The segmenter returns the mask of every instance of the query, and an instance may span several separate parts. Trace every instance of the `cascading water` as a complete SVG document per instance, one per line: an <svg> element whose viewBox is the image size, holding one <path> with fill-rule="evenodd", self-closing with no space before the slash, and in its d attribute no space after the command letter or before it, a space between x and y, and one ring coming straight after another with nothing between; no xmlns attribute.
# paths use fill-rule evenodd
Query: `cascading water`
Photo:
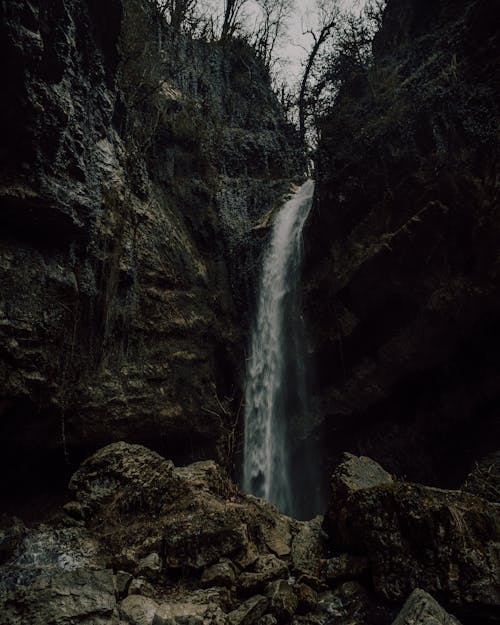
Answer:
<svg viewBox="0 0 500 625"><path fill-rule="evenodd" d="M304 366L298 285L302 243L302 230L311 207L314 188L314 182L309 180L282 206L275 220L269 246L265 254L260 282L257 313L251 339L251 349L247 372L245 395L245 421L243 486L244 490L272 502L284 513L297 515L292 479L290 452L291 447L289 421L291 412L306 418L307 406L305 388Z"/></svg>

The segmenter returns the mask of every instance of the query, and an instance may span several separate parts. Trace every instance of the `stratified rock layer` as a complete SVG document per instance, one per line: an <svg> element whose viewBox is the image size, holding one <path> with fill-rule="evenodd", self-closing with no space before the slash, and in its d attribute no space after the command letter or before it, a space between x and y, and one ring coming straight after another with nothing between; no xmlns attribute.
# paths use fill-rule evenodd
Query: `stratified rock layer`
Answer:
<svg viewBox="0 0 500 625"><path fill-rule="evenodd" d="M34 2L10 1L1 10L2 93L0 119L2 173L0 177L0 437L4 443L2 460L15 478L13 489L24 476L33 485L32 466L45 479L52 469L56 477L92 450L112 441L144 442L178 460L212 457L231 463L244 359L244 331L250 305L254 260L261 242L251 231L290 185L288 180L300 170L300 151L294 149L294 133L286 122L263 67L245 43L210 44L173 34L154 11L154 3L129 0Z"/></svg>

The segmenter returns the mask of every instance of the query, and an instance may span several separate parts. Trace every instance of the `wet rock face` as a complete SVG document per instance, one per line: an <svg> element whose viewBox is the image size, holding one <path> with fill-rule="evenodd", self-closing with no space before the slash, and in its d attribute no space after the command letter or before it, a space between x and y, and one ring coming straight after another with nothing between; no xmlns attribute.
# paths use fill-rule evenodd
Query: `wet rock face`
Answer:
<svg viewBox="0 0 500 625"><path fill-rule="evenodd" d="M325 449L335 464L344 448L373 457L394 473L437 486L458 488L477 459L493 451L498 439L497 418L499 404L498 327L500 306L497 254L500 233L494 180L498 159L498 67L494 62L500 46L498 34L489 21L499 17L497 3L483 0L423 2L408 0L389 0L381 32L377 36L374 66L367 77L357 76L343 88L330 117L324 121L319 155L316 205L305 233L305 304L316 376L315 417L324 427Z"/></svg>
<svg viewBox="0 0 500 625"><path fill-rule="evenodd" d="M249 232L288 185L287 180L300 170L293 148L293 138L261 67L246 48L225 53L217 46L172 37L137 0L107 0L101 3L60 0L53 2L9 2L2 10L3 93L0 118L2 172L0 182L0 438L6 443L2 459L19 481L33 473L66 473L91 451L116 439L147 443L178 461L214 457L230 461L242 370L244 311L248 311L252 285L251 271L235 279L261 242ZM251 149L256 167L241 170ZM252 80L242 79L251 70Z"/></svg>

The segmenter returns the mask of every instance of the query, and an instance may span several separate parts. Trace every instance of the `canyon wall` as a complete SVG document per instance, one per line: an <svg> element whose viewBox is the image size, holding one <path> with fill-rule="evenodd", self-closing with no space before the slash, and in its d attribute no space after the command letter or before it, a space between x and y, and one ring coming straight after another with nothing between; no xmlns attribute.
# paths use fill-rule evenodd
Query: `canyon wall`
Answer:
<svg viewBox="0 0 500 625"><path fill-rule="evenodd" d="M2 441L2 465L10 469L12 490L24 477L34 489L66 479L68 472L86 453L115 440L145 443L177 461L213 457L229 465L233 455L244 364L244 333L251 304L255 263L263 239L253 229L303 169L295 135L272 92L267 71L244 42L207 43L170 31L147 3L130 0L85 1L61 0L2 4L2 65L0 215L0 437Z"/></svg>
<svg viewBox="0 0 500 625"><path fill-rule="evenodd" d="M499 328L500 319L499 266L500 221L498 212L499 50L499 4L487 0L451 1L389 0L380 32L375 37L373 65L365 71L354 71L344 84L329 115L322 121L318 163L317 197L306 235L306 314L310 330L311 368L315 362L314 421L332 463L343 450L370 455L391 471L425 483L457 488L476 459L493 451L498 441L498 414L500 401Z"/></svg>

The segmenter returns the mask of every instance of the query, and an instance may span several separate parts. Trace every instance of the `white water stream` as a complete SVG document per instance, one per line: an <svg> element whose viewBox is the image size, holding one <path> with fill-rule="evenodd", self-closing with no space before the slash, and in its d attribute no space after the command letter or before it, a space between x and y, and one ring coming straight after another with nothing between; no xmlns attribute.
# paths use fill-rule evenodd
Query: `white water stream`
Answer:
<svg viewBox="0 0 500 625"><path fill-rule="evenodd" d="M245 393L245 421L243 487L245 491L272 501L283 513L294 514L294 500L291 476L289 428L290 409L301 415L306 409L305 384L303 366L304 359L301 336L300 305L298 294L298 285L302 244L302 230L311 207L314 188L314 182L309 180L282 206L274 222L271 237L264 258L260 282L256 317L252 333Z"/></svg>

